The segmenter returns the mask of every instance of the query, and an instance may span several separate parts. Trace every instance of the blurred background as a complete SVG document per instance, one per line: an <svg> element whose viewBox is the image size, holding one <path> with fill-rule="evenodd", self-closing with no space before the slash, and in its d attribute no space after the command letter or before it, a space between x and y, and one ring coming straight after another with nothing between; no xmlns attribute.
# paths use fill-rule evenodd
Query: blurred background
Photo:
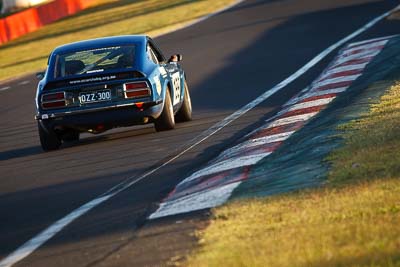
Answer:
<svg viewBox="0 0 400 267"><path fill-rule="evenodd" d="M52 0L1 0L0 3L1 13L4 14L13 12L26 8L30 7L47 2L49 2Z"/></svg>

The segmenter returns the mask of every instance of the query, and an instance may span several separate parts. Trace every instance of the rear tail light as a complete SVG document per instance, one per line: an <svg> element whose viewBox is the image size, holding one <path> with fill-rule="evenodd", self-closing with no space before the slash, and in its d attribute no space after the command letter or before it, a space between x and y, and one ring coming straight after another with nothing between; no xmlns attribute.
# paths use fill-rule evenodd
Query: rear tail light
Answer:
<svg viewBox="0 0 400 267"><path fill-rule="evenodd" d="M58 92L56 93L43 94L42 96L42 100L41 102L44 109L54 108L58 108L65 107L66 105L65 92Z"/></svg>
<svg viewBox="0 0 400 267"><path fill-rule="evenodd" d="M128 83L124 84L124 90L125 98L139 98L146 97L151 95L151 91L147 83L148 82L135 82L133 83Z"/></svg>

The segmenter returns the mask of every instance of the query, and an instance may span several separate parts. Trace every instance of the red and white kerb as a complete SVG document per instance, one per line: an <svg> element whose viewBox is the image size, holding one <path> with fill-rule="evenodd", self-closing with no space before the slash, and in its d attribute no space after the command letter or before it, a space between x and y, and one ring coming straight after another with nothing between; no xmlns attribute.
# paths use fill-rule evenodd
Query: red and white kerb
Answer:
<svg viewBox="0 0 400 267"><path fill-rule="evenodd" d="M361 76L366 66L385 46L390 37L385 37L351 44L341 51L335 59L328 67L312 84L286 103L281 111L271 120L248 135L244 141L224 151L206 166L180 182L176 187L161 204L157 211L150 215L151 219L213 207L220 205L227 201L233 191L246 178L250 167L271 154L287 139L295 132L302 128L306 123L323 109L341 93L345 92L356 79Z"/></svg>

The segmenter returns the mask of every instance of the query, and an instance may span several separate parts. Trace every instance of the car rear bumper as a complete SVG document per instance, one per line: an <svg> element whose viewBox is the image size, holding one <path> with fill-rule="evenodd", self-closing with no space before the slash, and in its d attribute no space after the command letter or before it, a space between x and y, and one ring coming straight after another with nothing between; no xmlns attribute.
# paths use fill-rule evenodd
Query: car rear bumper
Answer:
<svg viewBox="0 0 400 267"><path fill-rule="evenodd" d="M90 131L97 132L95 131L105 130L116 127L142 124L150 122L159 117L162 111L162 101L158 101L156 102L149 102L145 103L140 108L135 105L116 106L87 110L79 110L71 112L63 112L53 113L51 112L37 115L34 117L48 129L67 128L76 129L82 131Z"/></svg>

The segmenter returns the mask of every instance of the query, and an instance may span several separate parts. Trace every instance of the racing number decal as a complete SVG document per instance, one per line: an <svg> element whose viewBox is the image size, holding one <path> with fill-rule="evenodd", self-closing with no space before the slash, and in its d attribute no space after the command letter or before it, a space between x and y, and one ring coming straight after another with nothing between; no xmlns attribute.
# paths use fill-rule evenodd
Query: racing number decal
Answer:
<svg viewBox="0 0 400 267"><path fill-rule="evenodd" d="M175 104L179 103L181 95L181 81L179 72L172 74L172 78L174 90L174 94L173 105L177 105Z"/></svg>

